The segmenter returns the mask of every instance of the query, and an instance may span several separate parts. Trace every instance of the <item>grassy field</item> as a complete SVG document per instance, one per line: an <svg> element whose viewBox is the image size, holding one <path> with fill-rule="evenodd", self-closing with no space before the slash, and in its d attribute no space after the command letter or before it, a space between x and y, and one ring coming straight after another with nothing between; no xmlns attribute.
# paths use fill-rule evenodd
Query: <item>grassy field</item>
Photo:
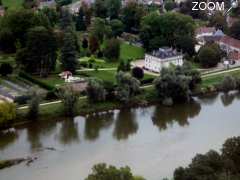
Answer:
<svg viewBox="0 0 240 180"><path fill-rule="evenodd" d="M6 7L10 8L11 9L18 8L22 7L23 0L2 0L3 5Z"/></svg>
<svg viewBox="0 0 240 180"><path fill-rule="evenodd" d="M93 66L97 65L99 69L100 68L114 68L118 66L118 62L106 62L104 59L94 58L95 62L94 61ZM80 63L86 62L87 63L89 61L90 57L83 57L78 59Z"/></svg>
<svg viewBox="0 0 240 180"><path fill-rule="evenodd" d="M202 87L204 87L216 85L222 81L224 77L224 76L229 75L231 75L235 77L239 77L240 75L240 70L237 70L232 72L228 72L221 74L215 75L203 78L202 81Z"/></svg>
<svg viewBox="0 0 240 180"><path fill-rule="evenodd" d="M120 55L120 59L126 59L124 60L131 59L135 60L138 59L143 59L144 57L144 49L140 47L135 46L127 44L127 43L122 42L121 44Z"/></svg>

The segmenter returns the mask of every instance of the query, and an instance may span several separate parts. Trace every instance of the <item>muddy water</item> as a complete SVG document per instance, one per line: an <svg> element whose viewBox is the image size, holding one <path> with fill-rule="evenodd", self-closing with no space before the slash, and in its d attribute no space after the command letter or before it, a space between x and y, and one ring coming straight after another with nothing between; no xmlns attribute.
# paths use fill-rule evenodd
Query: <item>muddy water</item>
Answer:
<svg viewBox="0 0 240 180"><path fill-rule="evenodd" d="M149 180L158 180L165 177L171 177L175 167L187 165L196 153L204 153L211 149L219 150L219 149L226 138L240 135L240 99L238 94L233 94L226 96L221 94L205 98L199 98L190 104L182 105L177 105L171 108L159 106L152 106L145 108L127 109L91 118L77 117L73 120L37 122L21 127L17 128L16 132L11 132L4 134L0 133L0 159L9 159L30 156L39 158L28 166L23 163L19 165L9 168L0 171L0 180L49 180L53 179L64 180L82 180L89 174L93 165L97 163L104 162L118 166L130 166L134 174L142 175Z"/></svg>

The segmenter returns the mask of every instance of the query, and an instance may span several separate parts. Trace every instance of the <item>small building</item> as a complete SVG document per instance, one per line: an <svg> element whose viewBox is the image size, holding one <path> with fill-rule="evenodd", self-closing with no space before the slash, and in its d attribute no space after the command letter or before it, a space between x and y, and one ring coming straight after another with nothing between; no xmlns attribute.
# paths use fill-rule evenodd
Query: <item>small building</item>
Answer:
<svg viewBox="0 0 240 180"><path fill-rule="evenodd" d="M154 51L150 54L145 54L144 67L144 68L153 72L155 72L159 73L163 67L170 67L168 66L173 65L178 66L176 65L182 66L183 64L183 54L180 52L178 52L174 49L167 47L162 47L164 48L159 48L159 49Z"/></svg>
<svg viewBox="0 0 240 180"><path fill-rule="evenodd" d="M215 27L199 27L201 28L197 28L195 32L195 35L196 39L200 45L204 45L205 43L206 38L211 38L214 34L216 31Z"/></svg>

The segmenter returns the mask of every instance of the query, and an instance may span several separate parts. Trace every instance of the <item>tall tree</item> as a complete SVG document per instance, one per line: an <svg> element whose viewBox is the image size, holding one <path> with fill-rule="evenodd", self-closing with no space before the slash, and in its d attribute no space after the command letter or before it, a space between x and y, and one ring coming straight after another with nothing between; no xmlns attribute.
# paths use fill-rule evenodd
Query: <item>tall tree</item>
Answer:
<svg viewBox="0 0 240 180"><path fill-rule="evenodd" d="M91 26L91 32L90 32L92 36L95 36L100 42L101 43L102 43L106 33L106 23L104 19L100 18L95 18L93 24Z"/></svg>
<svg viewBox="0 0 240 180"><path fill-rule="evenodd" d="M34 73L38 73L42 77L48 76L49 72L55 68L55 66L57 55L56 53L57 49L57 41L55 35L52 31L45 28L41 26L30 29L28 35L26 48L25 49L20 51L25 54L18 53L16 58L21 65L23 66L26 71Z"/></svg>
<svg viewBox="0 0 240 180"><path fill-rule="evenodd" d="M236 21L230 28L230 32L231 36L235 38L240 40L240 20Z"/></svg>
<svg viewBox="0 0 240 180"><path fill-rule="evenodd" d="M62 48L61 49L61 61L63 70L72 71L70 72L75 73L76 68L77 64L77 51L78 47L76 45L76 38L73 32L69 27L64 33L63 44Z"/></svg>
<svg viewBox="0 0 240 180"><path fill-rule="evenodd" d="M120 20L116 19L114 19L110 21L110 25L112 30L112 33L115 38L118 36L119 36L123 33L124 29L124 25L123 24Z"/></svg>
<svg viewBox="0 0 240 180"><path fill-rule="evenodd" d="M84 14L84 11L82 7L81 8L80 6L79 11L76 17L76 30L78 31L82 31L86 30L86 26L85 19L86 18Z"/></svg>
<svg viewBox="0 0 240 180"><path fill-rule="evenodd" d="M104 50L104 56L110 60L115 60L115 61L119 59L120 55L120 43L118 39L110 39L109 41L108 39L106 46Z"/></svg>
<svg viewBox="0 0 240 180"><path fill-rule="evenodd" d="M122 2L120 1L122 0L106 0L106 4L108 12L108 16L111 20L112 19L118 18L121 7Z"/></svg>
<svg viewBox="0 0 240 180"><path fill-rule="evenodd" d="M60 12L60 26L62 30L68 29L67 28L72 26L73 25L73 21L72 16L68 10L69 9L62 8Z"/></svg>
<svg viewBox="0 0 240 180"><path fill-rule="evenodd" d="M90 80L89 78L87 89L87 95L90 102L101 102L105 100L106 98L106 90L104 89L103 82L102 80L94 78L94 80L92 77Z"/></svg>
<svg viewBox="0 0 240 180"><path fill-rule="evenodd" d="M96 17L105 18L107 17L107 14L108 10L106 6L106 0L95 0L94 4L93 5L94 14Z"/></svg>

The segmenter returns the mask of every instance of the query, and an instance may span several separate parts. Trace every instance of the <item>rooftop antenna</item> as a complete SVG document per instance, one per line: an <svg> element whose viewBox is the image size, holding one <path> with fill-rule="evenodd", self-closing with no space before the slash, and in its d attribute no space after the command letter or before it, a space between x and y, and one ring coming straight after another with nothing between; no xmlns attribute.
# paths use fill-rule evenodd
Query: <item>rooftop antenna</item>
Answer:
<svg viewBox="0 0 240 180"><path fill-rule="evenodd" d="M237 8L239 5L239 0L230 0L231 2L231 6L225 13L225 15L229 15L227 14L233 9Z"/></svg>

